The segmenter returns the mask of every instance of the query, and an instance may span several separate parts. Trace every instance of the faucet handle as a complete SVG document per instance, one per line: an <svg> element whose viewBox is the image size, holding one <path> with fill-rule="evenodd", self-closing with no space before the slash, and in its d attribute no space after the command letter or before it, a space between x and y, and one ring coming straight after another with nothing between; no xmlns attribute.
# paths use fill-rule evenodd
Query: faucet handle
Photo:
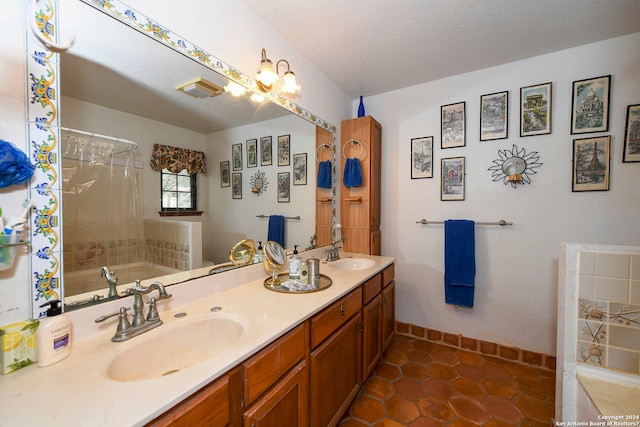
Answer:
<svg viewBox="0 0 640 427"><path fill-rule="evenodd" d="M126 307L122 307L117 311L110 314L101 316L94 320L97 324L117 315L119 316L118 324L116 331L116 336L121 335L130 330L132 326L128 319L127 312L130 308Z"/></svg>
<svg viewBox="0 0 640 427"><path fill-rule="evenodd" d="M100 323L110 318L118 315L125 314L126 316L126 311L127 311L131 308L129 307L121 307L118 311L105 315L103 315L95 319L95 323Z"/></svg>
<svg viewBox="0 0 640 427"><path fill-rule="evenodd" d="M147 322L154 322L159 320L159 316L156 305L156 299L157 298L153 297L148 300L149 308L146 318Z"/></svg>

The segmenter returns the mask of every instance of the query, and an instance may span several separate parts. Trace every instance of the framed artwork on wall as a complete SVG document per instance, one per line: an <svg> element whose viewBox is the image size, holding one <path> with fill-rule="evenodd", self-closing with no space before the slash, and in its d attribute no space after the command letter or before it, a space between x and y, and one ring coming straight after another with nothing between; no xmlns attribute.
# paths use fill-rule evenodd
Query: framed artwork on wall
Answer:
<svg viewBox="0 0 640 427"><path fill-rule="evenodd" d="M528 86L520 88L520 137L548 134L551 134L552 124L552 82Z"/></svg>
<svg viewBox="0 0 640 427"><path fill-rule="evenodd" d="M232 173L232 198L235 199L242 199L242 173Z"/></svg>
<svg viewBox="0 0 640 427"><path fill-rule="evenodd" d="M508 91L504 91L485 95L482 95L480 99L480 141L504 139L508 138Z"/></svg>
<svg viewBox="0 0 640 427"><path fill-rule="evenodd" d="M575 134L599 132L604 132L608 131L609 104L610 96L610 85L611 75L576 81L573 82L571 126L571 134Z"/></svg>
<svg viewBox="0 0 640 427"><path fill-rule="evenodd" d="M247 163L248 168L257 166L257 156L258 155L257 148L257 139L246 140Z"/></svg>
<svg viewBox="0 0 640 427"><path fill-rule="evenodd" d="M290 172L279 172L277 175L277 198L279 203L286 203L290 202Z"/></svg>
<svg viewBox="0 0 640 427"><path fill-rule="evenodd" d="M450 158L445 158L441 159L441 201L465 200L465 157L454 157Z"/></svg>
<svg viewBox="0 0 640 427"><path fill-rule="evenodd" d="M260 146L261 166L267 166L272 164L272 136L260 137Z"/></svg>
<svg viewBox="0 0 640 427"><path fill-rule="evenodd" d="M465 146L465 112L465 101L441 106L441 149Z"/></svg>
<svg viewBox="0 0 640 427"><path fill-rule="evenodd" d="M623 156L623 162L640 162L640 104L630 105L627 108L627 112L625 126L625 138Z"/></svg>
<svg viewBox="0 0 640 427"><path fill-rule="evenodd" d="M610 136L601 136L573 140L573 157L572 192L591 191L609 191L610 161Z"/></svg>
<svg viewBox="0 0 640 427"><path fill-rule="evenodd" d="M299 153L293 155L293 170L294 178L293 185L307 185L307 153Z"/></svg>
<svg viewBox="0 0 640 427"><path fill-rule="evenodd" d="M220 163L220 177L221 187L230 187L230 162L228 161L223 161L221 162Z"/></svg>
<svg viewBox="0 0 640 427"><path fill-rule="evenodd" d="M427 136L429 137L413 138L411 140L411 179L433 178L433 136Z"/></svg>
<svg viewBox="0 0 640 427"><path fill-rule="evenodd" d="M290 165L290 135L280 135L277 140L278 146L277 153L278 151L278 166L286 166Z"/></svg>
<svg viewBox="0 0 640 427"><path fill-rule="evenodd" d="M239 171L243 169L242 148L242 144L233 144L232 147L232 157L233 171Z"/></svg>

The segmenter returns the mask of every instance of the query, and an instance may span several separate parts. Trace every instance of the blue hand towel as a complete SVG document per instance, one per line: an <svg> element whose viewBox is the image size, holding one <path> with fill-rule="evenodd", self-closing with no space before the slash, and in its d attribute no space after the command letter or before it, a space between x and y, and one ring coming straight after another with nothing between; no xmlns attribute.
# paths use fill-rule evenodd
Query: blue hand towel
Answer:
<svg viewBox="0 0 640 427"><path fill-rule="evenodd" d="M357 187L362 185L362 175L360 161L358 158L347 158L345 164L343 176L343 182L345 187Z"/></svg>
<svg viewBox="0 0 640 427"><path fill-rule="evenodd" d="M474 235L475 223L469 220L447 220L444 225L445 229L445 271L444 275L445 291L445 303L468 307L473 307L474 299L475 253L475 237Z"/></svg>
<svg viewBox="0 0 640 427"><path fill-rule="evenodd" d="M270 215L269 219L268 232L268 236L267 241L273 241L277 242L284 248L285 246L285 237L284 239L285 231L285 220L284 216L280 215Z"/></svg>
<svg viewBox="0 0 640 427"><path fill-rule="evenodd" d="M331 188L332 184L331 179L331 171L332 165L330 159L325 161L321 161L318 166L318 173L317 186L321 188Z"/></svg>

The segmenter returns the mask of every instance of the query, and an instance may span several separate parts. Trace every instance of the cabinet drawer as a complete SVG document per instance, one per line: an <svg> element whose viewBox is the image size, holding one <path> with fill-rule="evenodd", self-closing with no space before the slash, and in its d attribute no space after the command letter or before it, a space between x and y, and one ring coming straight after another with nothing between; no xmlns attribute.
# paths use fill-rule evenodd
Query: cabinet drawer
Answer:
<svg viewBox="0 0 640 427"><path fill-rule="evenodd" d="M251 358L242 364L244 387L244 399L245 403L244 407L248 407L253 401L269 388L283 375L299 362L304 356L306 352L305 343L307 342L306 337L306 323L299 326L267 347Z"/></svg>
<svg viewBox="0 0 640 427"><path fill-rule="evenodd" d="M365 305L381 292L382 286L382 278L381 274L378 274L364 282L362 286L363 294L363 305Z"/></svg>
<svg viewBox="0 0 640 427"><path fill-rule="evenodd" d="M362 288L359 287L319 313L311 318L311 347L314 348L318 345L343 324L347 321L355 314L359 312L362 306Z"/></svg>
<svg viewBox="0 0 640 427"><path fill-rule="evenodd" d="M388 266L381 272L382 276L382 286L383 288L387 286L394 280L395 274L395 264L392 263L392 264Z"/></svg>

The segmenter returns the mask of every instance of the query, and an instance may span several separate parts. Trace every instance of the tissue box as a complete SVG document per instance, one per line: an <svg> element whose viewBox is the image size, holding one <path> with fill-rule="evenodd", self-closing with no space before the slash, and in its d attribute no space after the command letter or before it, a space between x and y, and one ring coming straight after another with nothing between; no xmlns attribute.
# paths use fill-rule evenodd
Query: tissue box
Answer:
<svg viewBox="0 0 640 427"><path fill-rule="evenodd" d="M37 336L36 332L39 324L38 320L31 319L0 327L0 341L2 344L2 353L0 353L0 365L2 370L2 374L7 374L36 362L38 353L37 348Z"/></svg>

